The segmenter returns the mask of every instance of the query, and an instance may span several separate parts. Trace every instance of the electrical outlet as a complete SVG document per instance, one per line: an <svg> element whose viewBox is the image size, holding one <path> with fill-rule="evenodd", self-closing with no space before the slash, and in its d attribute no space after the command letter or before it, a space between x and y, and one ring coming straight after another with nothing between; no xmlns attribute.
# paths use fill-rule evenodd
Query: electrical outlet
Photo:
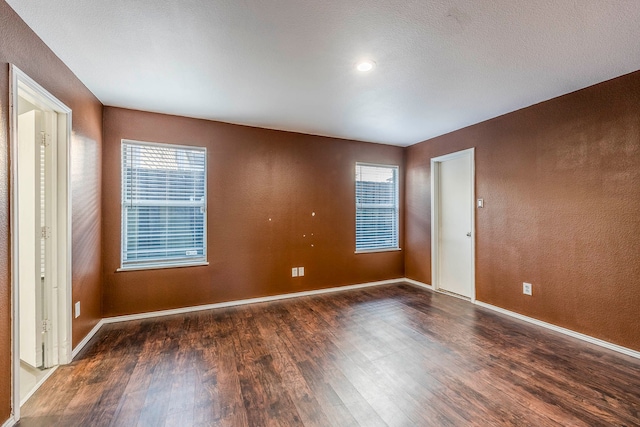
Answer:
<svg viewBox="0 0 640 427"><path fill-rule="evenodd" d="M75 311L74 315L76 319L77 318L80 316L80 301L77 301L74 306L74 311Z"/></svg>
<svg viewBox="0 0 640 427"><path fill-rule="evenodd" d="M532 296L532 284L524 282L523 285L523 294Z"/></svg>
<svg viewBox="0 0 640 427"><path fill-rule="evenodd" d="M298 267L298 276L304 276L304 267Z"/></svg>
<svg viewBox="0 0 640 427"><path fill-rule="evenodd" d="M298 277L298 268L292 268L292 277Z"/></svg>

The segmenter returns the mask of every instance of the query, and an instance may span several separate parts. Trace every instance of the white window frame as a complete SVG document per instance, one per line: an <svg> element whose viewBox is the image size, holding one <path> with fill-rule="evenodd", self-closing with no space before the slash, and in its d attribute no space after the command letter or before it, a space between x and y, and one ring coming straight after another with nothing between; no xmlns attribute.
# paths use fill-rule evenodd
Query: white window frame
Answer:
<svg viewBox="0 0 640 427"><path fill-rule="evenodd" d="M182 145L122 139L121 142L121 164L120 166L121 178L121 261L119 271L144 270L208 265L207 256L207 178L207 152L206 147ZM204 153L204 200L197 203L203 207L203 255L192 258L186 258L181 260L171 259L161 260L163 259L124 262L127 235L126 233L127 222L125 200L125 193L124 166L123 159L125 147L128 143L130 145L169 148L200 152ZM194 206L194 202L187 202L178 206ZM166 202L165 206L176 206L176 202ZM163 206L162 202L155 202L150 205L157 206Z"/></svg>
<svg viewBox="0 0 640 427"><path fill-rule="evenodd" d="M399 165L377 164L360 162L356 162L354 182L355 214L355 236L356 254L381 252L396 251L401 250L399 244L399 209ZM391 169L394 171L395 197L394 203L395 223L394 227L395 233L395 246L382 246L374 248L358 249L358 236L357 232L358 226L358 212L359 208L358 204L357 175L357 171L358 167L374 167Z"/></svg>

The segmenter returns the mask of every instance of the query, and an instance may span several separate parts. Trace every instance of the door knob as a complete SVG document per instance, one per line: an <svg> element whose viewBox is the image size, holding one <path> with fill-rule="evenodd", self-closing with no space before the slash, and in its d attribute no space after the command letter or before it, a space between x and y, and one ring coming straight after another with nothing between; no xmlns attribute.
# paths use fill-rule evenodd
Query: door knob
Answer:
<svg viewBox="0 0 640 427"><path fill-rule="evenodd" d="M471 237L471 232L469 232L465 235L468 237Z"/></svg>

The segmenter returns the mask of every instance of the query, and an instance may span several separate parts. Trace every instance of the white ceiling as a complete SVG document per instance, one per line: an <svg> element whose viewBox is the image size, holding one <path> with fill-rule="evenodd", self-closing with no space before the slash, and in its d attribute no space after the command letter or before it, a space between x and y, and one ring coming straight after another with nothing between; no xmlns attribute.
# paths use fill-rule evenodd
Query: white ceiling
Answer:
<svg viewBox="0 0 640 427"><path fill-rule="evenodd" d="M640 0L179 0L6 0L101 101L106 105L405 146L627 73L640 69ZM374 71L364 75L355 71L354 63L365 56L378 63Z"/></svg>

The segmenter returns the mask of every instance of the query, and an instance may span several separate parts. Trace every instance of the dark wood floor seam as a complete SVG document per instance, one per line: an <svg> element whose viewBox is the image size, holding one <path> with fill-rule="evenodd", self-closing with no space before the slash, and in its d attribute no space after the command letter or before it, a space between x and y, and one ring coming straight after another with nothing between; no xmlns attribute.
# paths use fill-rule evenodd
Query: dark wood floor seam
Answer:
<svg viewBox="0 0 640 427"><path fill-rule="evenodd" d="M368 288L104 325L73 363L60 367L22 408L22 426L341 426L640 426L640 361L635 359L471 304L462 300L404 284Z"/></svg>

